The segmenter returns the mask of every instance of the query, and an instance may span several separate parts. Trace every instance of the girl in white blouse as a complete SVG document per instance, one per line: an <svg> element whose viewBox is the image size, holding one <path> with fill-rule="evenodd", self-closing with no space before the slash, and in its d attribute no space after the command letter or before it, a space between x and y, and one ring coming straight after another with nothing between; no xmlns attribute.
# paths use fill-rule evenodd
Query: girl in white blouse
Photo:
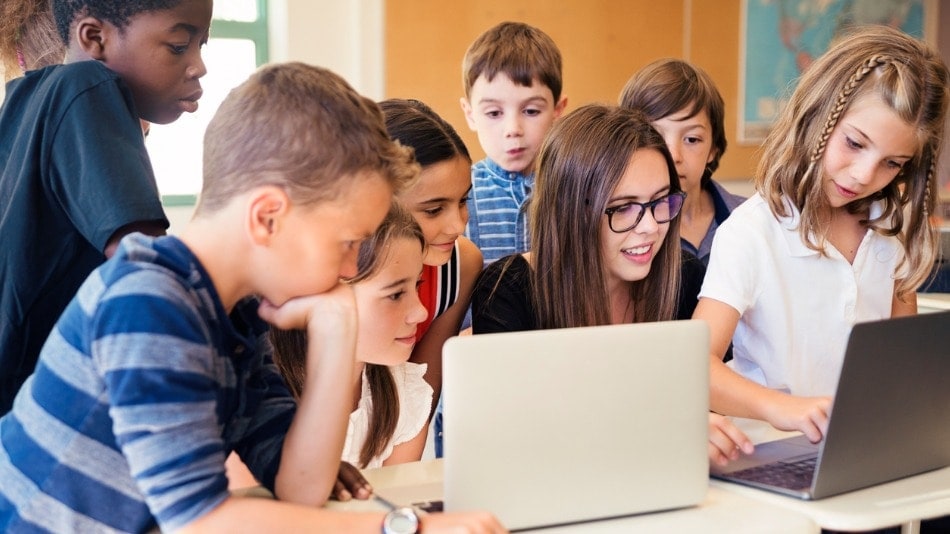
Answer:
<svg viewBox="0 0 950 534"><path fill-rule="evenodd" d="M711 408L719 413L765 420L780 429L801 431L815 443L821 439L826 427L847 341L853 324L917 313L916 291L930 276L937 254L937 229L932 217L937 204L936 171L948 105L950 73L939 55L924 43L891 28L871 26L860 28L840 39L804 73L765 143L755 178L757 193L737 208L718 230L694 318L707 320L711 328ZM734 358L727 366L721 359L731 341Z"/></svg>
<svg viewBox="0 0 950 534"><path fill-rule="evenodd" d="M395 204L377 231L360 245L357 262L358 274L344 282L352 286L357 303L359 327L355 356L362 368L353 385L353 410L350 416L342 460L363 468L420 460L425 443L433 391L423 378L426 365L407 362L415 344L417 326L427 318L427 311L420 301L417 290L422 271L425 241L420 227L406 210ZM306 367L306 332L272 330L271 337L274 347L274 359L295 396L300 396Z"/></svg>

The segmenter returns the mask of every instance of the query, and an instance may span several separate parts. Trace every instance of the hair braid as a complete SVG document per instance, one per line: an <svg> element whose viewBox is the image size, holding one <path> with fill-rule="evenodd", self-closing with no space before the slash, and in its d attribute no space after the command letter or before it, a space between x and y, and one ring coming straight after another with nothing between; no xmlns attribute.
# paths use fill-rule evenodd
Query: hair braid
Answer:
<svg viewBox="0 0 950 534"><path fill-rule="evenodd" d="M914 132L913 154L901 166L901 171L884 186L862 198L845 204L848 213L870 215L872 205L880 201L880 211L873 219L860 222L879 235L899 237L904 253L895 270L895 290L901 298L915 291L930 276L938 249L937 228L934 217L938 200L938 166L950 95L950 72L941 56L927 44L896 29L880 25L866 25L847 30L804 72L766 139L756 172L755 185L768 202L771 213L779 220L799 213L798 229L801 240L808 248L824 255L830 213L834 211L822 180L829 151L847 149L847 134L842 132L841 147L834 145L841 125L848 113L865 113L854 109L857 99L872 98L874 106L885 106Z"/></svg>
<svg viewBox="0 0 950 534"><path fill-rule="evenodd" d="M923 214L925 218L931 216L930 209L931 203L933 202L932 193L932 184L935 180L937 170L938 158L934 156L939 153L940 148L936 142L931 142L932 145L930 163L926 178L924 195L922 204L923 208Z"/></svg>
<svg viewBox="0 0 950 534"><path fill-rule="evenodd" d="M883 55L875 55L857 69L842 89L836 101L836 105L827 120L818 143L813 152L811 158L812 163L816 162L822 157L829 137L836 125L849 100L855 89L867 75L869 72L882 65L891 63L893 58Z"/></svg>

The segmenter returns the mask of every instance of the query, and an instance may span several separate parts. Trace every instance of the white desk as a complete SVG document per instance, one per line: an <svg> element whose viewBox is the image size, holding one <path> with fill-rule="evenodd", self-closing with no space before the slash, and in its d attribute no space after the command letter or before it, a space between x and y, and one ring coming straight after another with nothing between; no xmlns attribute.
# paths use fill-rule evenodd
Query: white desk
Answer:
<svg viewBox="0 0 950 534"><path fill-rule="evenodd" d="M820 532L817 524L801 513L732 491L711 486L705 500L699 506L666 512L653 513L542 529L543 534L586 533L672 532L737 533L791 533ZM403 504L440 499L442 494L442 460L426 460L405 464L368 470L364 474L379 495L397 504ZM367 501L333 502L327 506L336 509L361 511L386 509L379 502Z"/></svg>
<svg viewBox="0 0 950 534"><path fill-rule="evenodd" d="M807 515L823 528L846 531L872 530L902 525L902 533L914 533L919 530L920 520L950 515L950 467L943 469L815 501L806 501L732 483L711 479L711 487L772 504ZM764 422L742 419L734 419L738 426L744 430L754 442L769 441L796 434L776 430Z"/></svg>
<svg viewBox="0 0 950 534"><path fill-rule="evenodd" d="M946 310L950 310L950 293L917 293L918 309L919 313L936 312Z"/></svg>

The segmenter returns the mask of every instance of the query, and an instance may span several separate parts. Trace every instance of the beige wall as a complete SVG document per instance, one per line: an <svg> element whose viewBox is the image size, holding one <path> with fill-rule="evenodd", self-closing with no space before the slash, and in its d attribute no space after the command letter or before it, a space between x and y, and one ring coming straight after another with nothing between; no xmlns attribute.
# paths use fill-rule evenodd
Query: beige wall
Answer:
<svg viewBox="0 0 950 534"><path fill-rule="evenodd" d="M377 100L383 98L383 36L385 32L383 16L385 0L269 0L268 9L271 60L276 61L295 60L326 67L341 75L362 93Z"/></svg>

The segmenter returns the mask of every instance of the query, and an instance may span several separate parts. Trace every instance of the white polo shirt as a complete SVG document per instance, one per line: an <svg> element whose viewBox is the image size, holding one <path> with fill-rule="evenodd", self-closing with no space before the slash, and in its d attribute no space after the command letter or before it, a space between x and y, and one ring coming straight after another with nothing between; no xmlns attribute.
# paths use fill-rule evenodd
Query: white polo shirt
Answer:
<svg viewBox="0 0 950 534"><path fill-rule="evenodd" d="M852 265L833 247L827 244L825 257L805 246L798 232L799 213L791 207L792 216L776 220L762 195L755 194L736 209L718 230L714 239L709 265L700 296L718 300L736 309L741 317L733 339L734 359L728 363L739 374L765 386L803 396L834 395L848 337L854 323L888 318L891 312L896 267L904 254L897 237L886 237L869 230L860 245ZM876 202L871 208L872 218L881 214L882 206Z"/></svg>

